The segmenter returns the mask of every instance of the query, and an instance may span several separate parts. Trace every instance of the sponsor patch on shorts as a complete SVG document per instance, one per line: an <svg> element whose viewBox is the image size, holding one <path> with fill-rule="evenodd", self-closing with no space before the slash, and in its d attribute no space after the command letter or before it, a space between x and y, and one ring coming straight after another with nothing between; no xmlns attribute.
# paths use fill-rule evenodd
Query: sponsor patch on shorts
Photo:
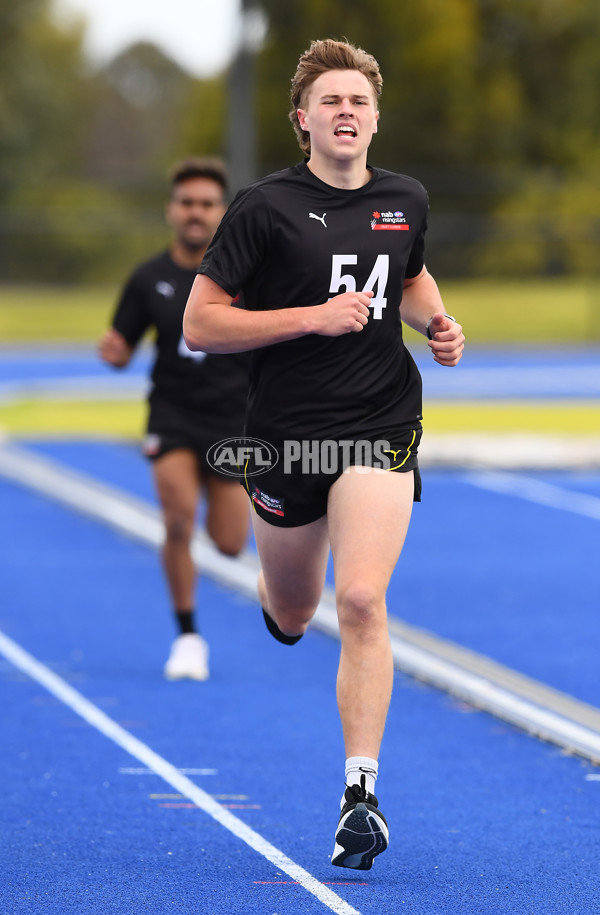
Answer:
<svg viewBox="0 0 600 915"><path fill-rule="evenodd" d="M146 435L143 441L142 448L143 454L147 456L154 456L160 453L161 446L161 437L157 434L151 433Z"/></svg>
<svg viewBox="0 0 600 915"><path fill-rule="evenodd" d="M271 496L253 484L251 496L254 503L266 511L270 512L284 518L284 499Z"/></svg>

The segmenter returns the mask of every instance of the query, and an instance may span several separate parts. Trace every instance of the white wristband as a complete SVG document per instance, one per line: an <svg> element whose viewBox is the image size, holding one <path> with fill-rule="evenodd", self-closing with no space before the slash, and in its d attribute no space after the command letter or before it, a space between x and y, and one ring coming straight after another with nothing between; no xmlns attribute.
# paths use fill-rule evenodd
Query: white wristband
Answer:
<svg viewBox="0 0 600 915"><path fill-rule="evenodd" d="M430 330L430 325L432 321L434 316L432 316L427 322L425 327L427 339L432 340L432 336ZM448 314L444 313L444 317L445 317L456 323L456 319L452 316Z"/></svg>

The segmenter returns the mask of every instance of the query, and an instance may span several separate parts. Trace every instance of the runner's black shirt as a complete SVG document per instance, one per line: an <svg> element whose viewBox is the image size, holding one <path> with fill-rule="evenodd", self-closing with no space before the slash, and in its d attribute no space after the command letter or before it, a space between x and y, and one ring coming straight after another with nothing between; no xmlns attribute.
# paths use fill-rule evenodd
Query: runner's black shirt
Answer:
<svg viewBox="0 0 600 915"><path fill-rule="evenodd" d="M185 269L175 263L166 250L139 266L126 284L115 310L113 325L133 348L137 345L148 329L155 328L156 357L151 374L152 381L151 402L168 402L179 408L192 412L200 419L216 412L220 419L231 418L231 429L242 430L248 386L248 354L215 355L191 352L185 344L182 332L183 314L196 273L195 269Z"/></svg>
<svg viewBox="0 0 600 915"><path fill-rule="evenodd" d="M418 369L404 345L399 310L405 277L414 277L422 270L428 205L426 191L417 180L373 167L370 183L356 190L342 190L329 186L312 174L305 162L269 176L242 190L229 208L199 269L233 297L242 289L247 310L270 310L296 306L316 306L336 294L353 289L374 291L368 324L361 332L335 337L312 335L255 350L252 355L246 433L268 439L366 437L393 428L416 428L421 420L421 381Z"/></svg>

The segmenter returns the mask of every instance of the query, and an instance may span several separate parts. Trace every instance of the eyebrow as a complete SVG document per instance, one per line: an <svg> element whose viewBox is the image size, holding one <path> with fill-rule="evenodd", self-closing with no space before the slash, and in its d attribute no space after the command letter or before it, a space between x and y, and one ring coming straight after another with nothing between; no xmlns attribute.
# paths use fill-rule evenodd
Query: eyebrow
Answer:
<svg viewBox="0 0 600 915"><path fill-rule="evenodd" d="M341 98L341 95L337 93L328 93L321 96L319 100L323 101L331 99L332 100L336 100ZM353 94L349 97L353 100L368 100L369 98L368 94Z"/></svg>
<svg viewBox="0 0 600 915"><path fill-rule="evenodd" d="M187 196L187 195L179 197L175 195L171 198L173 202L183 205L191 205L195 204L205 206L212 206L221 202L210 198L198 198Z"/></svg>

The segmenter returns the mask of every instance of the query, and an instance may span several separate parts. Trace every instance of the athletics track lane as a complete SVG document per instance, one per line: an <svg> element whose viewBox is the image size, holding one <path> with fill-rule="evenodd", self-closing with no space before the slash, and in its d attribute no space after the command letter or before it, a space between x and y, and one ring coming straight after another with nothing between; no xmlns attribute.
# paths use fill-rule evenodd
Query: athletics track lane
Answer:
<svg viewBox="0 0 600 915"><path fill-rule="evenodd" d="M389 611L406 622L456 642L593 705L599 705L600 677L597 660L599 643L597 554L600 541L600 520L574 511L538 504L520 496L499 494L480 487L482 477L475 473L423 470L423 503L415 505L406 544L391 583L388 596ZM40 442L27 445L34 451L155 503L149 467L134 445L79 442ZM524 480L549 484L563 492L587 495L597 502L600 516L600 475L581 472L528 474ZM522 479L522 475L504 474L508 480Z"/></svg>
<svg viewBox="0 0 600 915"><path fill-rule="evenodd" d="M588 913L597 912L599 831L597 770L398 675L383 752L379 791L392 826L392 846L367 875L337 870L328 865L332 819L339 792L340 738L332 692L338 646L314 632L290 653L267 638L255 607L203 579L200 588L207 634L213 650L213 676L207 684L167 684L160 678L165 646L173 635L155 553L16 486L0 482L0 536L3 541L1 629L51 667L174 765L217 769L216 775L192 777L213 794L244 795L249 806L238 815L320 880L351 883L332 888L361 913ZM10 753L4 754L3 857L11 877L0 894L0 912L123 913L309 913L326 911L321 902L276 874L274 868L193 808L160 806L171 801L149 796L170 792L155 776L120 773L136 763L8 665L1 666L3 730ZM319 784L315 789L315 762L305 751L315 745ZM145 486L138 467L134 488Z"/></svg>
<svg viewBox="0 0 600 915"><path fill-rule="evenodd" d="M518 346L498 348L483 346L468 348L457 372L448 372L433 363L428 352L420 341L409 345L421 373L427 401L450 400L542 399L557 398L597 399L600 395L600 349L596 344L585 347L562 347L557 350L547 347ZM54 396L75 391L80 396L93 396L94 390L101 390L106 394L122 392L141 399L148 385L148 377L152 356L152 346L145 346L138 350L126 372L116 372L99 361L95 347L85 345L21 345L0 345L0 402L19 396L38 396L50 390Z"/></svg>

